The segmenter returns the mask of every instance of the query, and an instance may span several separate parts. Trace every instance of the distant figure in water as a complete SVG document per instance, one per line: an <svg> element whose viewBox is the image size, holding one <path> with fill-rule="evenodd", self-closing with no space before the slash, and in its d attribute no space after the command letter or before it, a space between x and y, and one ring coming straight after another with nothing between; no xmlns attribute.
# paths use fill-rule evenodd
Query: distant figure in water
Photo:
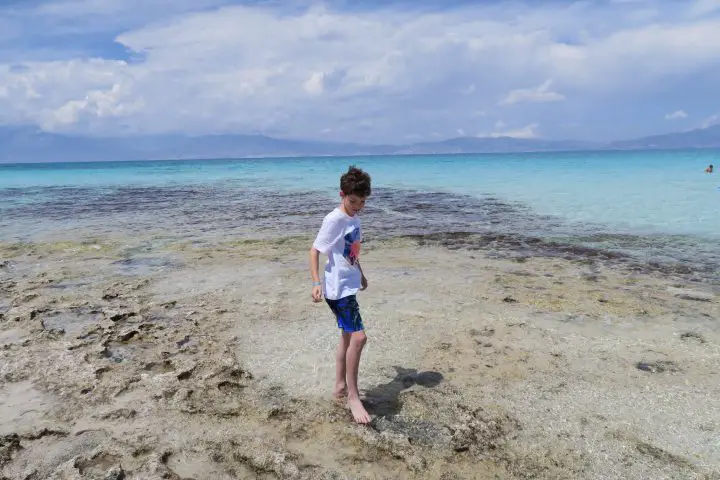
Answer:
<svg viewBox="0 0 720 480"><path fill-rule="evenodd" d="M713 173L714 168L712 164L710 164L705 170L706 173Z"/></svg>

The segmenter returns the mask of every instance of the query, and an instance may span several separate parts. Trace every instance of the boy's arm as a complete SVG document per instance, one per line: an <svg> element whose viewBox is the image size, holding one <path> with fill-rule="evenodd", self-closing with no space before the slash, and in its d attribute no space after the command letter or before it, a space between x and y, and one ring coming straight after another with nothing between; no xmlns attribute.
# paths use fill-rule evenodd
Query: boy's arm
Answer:
<svg viewBox="0 0 720 480"><path fill-rule="evenodd" d="M315 247L311 247L309 252L310 258L310 271L313 283L316 284L320 282L319 273L319 259L320 253Z"/></svg>
<svg viewBox="0 0 720 480"><path fill-rule="evenodd" d="M314 302L320 302L322 299L322 288L321 283L319 277L319 257L320 253L315 247L311 247L309 254L310 258L310 268L313 285L312 290L312 298Z"/></svg>
<svg viewBox="0 0 720 480"><path fill-rule="evenodd" d="M359 260L357 260L356 263L361 273L361 289L364 290L366 289L368 285L368 281L363 271Z"/></svg>

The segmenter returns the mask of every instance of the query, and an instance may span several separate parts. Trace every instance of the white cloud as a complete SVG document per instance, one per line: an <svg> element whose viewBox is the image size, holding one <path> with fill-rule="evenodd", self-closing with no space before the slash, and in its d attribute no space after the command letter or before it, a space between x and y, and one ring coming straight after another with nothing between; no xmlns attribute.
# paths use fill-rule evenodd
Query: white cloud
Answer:
<svg viewBox="0 0 720 480"><path fill-rule="evenodd" d="M312 95L319 95L328 91L330 92L338 89L345 75L345 71L341 70L334 70L330 72L314 72L303 85L305 91Z"/></svg>
<svg viewBox="0 0 720 480"><path fill-rule="evenodd" d="M550 90L552 84L552 80L547 80L537 87L526 89L519 89L509 92L505 98L498 103L501 105L511 105L523 102L555 102L564 100L566 98L561 94Z"/></svg>
<svg viewBox="0 0 720 480"><path fill-rule="evenodd" d="M172 16L218 6L225 4L226 0L60 0L41 0L37 2L27 2L25 12L33 15L34 19L43 22L50 20L58 22L53 25L56 32L65 34L80 33L85 34L119 28L123 29L134 28L156 22L165 22ZM19 1L15 11L22 13L23 3ZM34 10L30 7L33 3L40 3Z"/></svg>
<svg viewBox="0 0 720 480"><path fill-rule="evenodd" d="M493 126L491 119L501 117L510 125L525 125L530 102L561 101L579 113L571 119L566 112L532 114L547 136L564 123L582 120L581 135L614 128L624 136L622 121L586 122L586 118L602 110L613 119L608 99L658 102L652 95L667 97L669 74L678 83L672 100L682 105L692 104L683 96L709 94L688 88L689 79L705 72L720 72L720 19L709 15L691 19L690 5L668 2L576 2L569 6L551 3L535 6L507 2L432 10L385 7L347 10L336 4L306 7L309 3L263 2L196 11L192 0L145 2L138 0L66 0L45 3L36 11L27 9L27 26L40 17L45 30L89 29L98 32L120 32L114 40L142 57L132 63L100 58L98 52L51 61L29 61L21 55L0 63L0 123L34 123L56 128L113 132L126 123L138 131L253 132L311 138L329 126L337 139L386 142L412 134L427 138L448 124L475 125L473 129L525 137L537 135L537 123L516 130ZM0 45L34 58L38 50L21 35L37 35L38 29L20 28L6 40L0 32ZM648 122L640 106L627 122L638 126ZM199 8L207 8L222 0L201 0ZM6 23L17 24L18 17L5 17ZM536 86L509 91L508 85L525 87ZM652 118L658 127L663 118ZM0 30L4 10L0 6Z"/></svg>
<svg viewBox="0 0 720 480"><path fill-rule="evenodd" d="M310 77L303 85L304 88L308 93L318 95L323 93L324 89L324 72L314 72Z"/></svg>
<svg viewBox="0 0 720 480"><path fill-rule="evenodd" d="M140 99L132 99L130 85L114 84L109 90L91 90L82 100L70 100L56 110L49 112L45 112L45 120L42 124L43 128L52 131L74 125L85 118L108 118L128 116L141 110L145 103Z"/></svg>
<svg viewBox="0 0 720 480"><path fill-rule="evenodd" d="M690 75L720 61L720 19L711 19L690 23L670 24L664 23L652 24L630 29L621 29L604 38L597 38L578 46L550 45L548 60L563 81L604 90L621 89L627 90L629 86L647 86L655 82L662 82L667 75Z"/></svg>
<svg viewBox="0 0 720 480"><path fill-rule="evenodd" d="M666 114L664 118L667 120L669 120L684 119L688 117L688 114L682 110L677 110L677 111L670 113Z"/></svg>
<svg viewBox="0 0 720 480"><path fill-rule="evenodd" d="M715 114L709 117L704 120L703 121L700 128L704 129L718 124L720 123L720 115Z"/></svg>
<svg viewBox="0 0 720 480"><path fill-rule="evenodd" d="M491 133L482 133L478 134L478 137L484 137L497 138L508 137L522 139L530 139L539 138L540 136L537 130L539 125L537 123L533 123L520 128L503 130L506 125L502 122L498 122L496 125L496 130Z"/></svg>
<svg viewBox="0 0 720 480"><path fill-rule="evenodd" d="M689 11L689 15L695 17L709 14L715 12L720 9L720 0L696 0L690 5L692 5Z"/></svg>

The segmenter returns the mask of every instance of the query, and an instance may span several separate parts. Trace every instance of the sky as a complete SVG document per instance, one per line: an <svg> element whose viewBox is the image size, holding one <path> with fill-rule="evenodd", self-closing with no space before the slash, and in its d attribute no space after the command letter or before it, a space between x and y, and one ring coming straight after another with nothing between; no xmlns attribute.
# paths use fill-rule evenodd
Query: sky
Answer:
<svg viewBox="0 0 720 480"><path fill-rule="evenodd" d="M275 137L372 143L406 143L462 136L561 139L608 141L706 127L720 122L720 0L471 1L467 0L251 0L3 0L0 4L0 126L33 125L50 132L108 135L179 133L194 135L221 133L263 134Z"/></svg>

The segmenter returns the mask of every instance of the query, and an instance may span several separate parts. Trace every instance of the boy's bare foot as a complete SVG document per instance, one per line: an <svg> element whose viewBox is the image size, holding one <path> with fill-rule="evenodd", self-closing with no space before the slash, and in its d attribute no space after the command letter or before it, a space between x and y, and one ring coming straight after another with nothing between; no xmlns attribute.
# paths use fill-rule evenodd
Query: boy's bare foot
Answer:
<svg viewBox="0 0 720 480"><path fill-rule="evenodd" d="M370 423L371 419L369 415L365 409L361 401L358 397L348 399L348 404L355 420L359 424L365 424Z"/></svg>
<svg viewBox="0 0 720 480"><path fill-rule="evenodd" d="M347 387L344 383L340 385L336 385L334 389L333 390L333 397L336 399L345 399L347 396Z"/></svg>

